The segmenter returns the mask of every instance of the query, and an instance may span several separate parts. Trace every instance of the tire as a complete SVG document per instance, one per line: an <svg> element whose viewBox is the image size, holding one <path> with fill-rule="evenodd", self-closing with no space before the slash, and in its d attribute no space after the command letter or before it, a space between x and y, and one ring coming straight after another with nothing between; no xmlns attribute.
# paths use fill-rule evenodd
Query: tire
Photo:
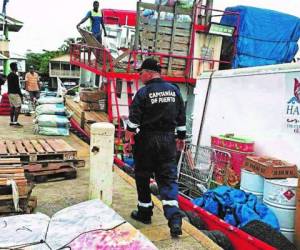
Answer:
<svg viewBox="0 0 300 250"><path fill-rule="evenodd" d="M197 229L202 230L208 229L207 228L206 224L195 212L191 211L184 211L184 213L188 219L189 223L196 227Z"/></svg>
<svg viewBox="0 0 300 250"><path fill-rule="evenodd" d="M223 233L221 231L215 230L209 231L203 230L202 232L213 241L218 245L224 249L225 250L234 250L234 247L233 247L231 242L227 236Z"/></svg>

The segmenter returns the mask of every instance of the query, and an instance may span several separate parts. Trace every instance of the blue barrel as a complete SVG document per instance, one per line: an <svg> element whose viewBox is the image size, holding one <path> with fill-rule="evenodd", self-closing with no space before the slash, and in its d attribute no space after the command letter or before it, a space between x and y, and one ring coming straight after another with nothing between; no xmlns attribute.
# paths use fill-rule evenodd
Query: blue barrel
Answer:
<svg viewBox="0 0 300 250"><path fill-rule="evenodd" d="M294 242L294 233L295 223L296 201L296 190L298 183L298 178L288 178L286 179L279 179L277 180L265 179L264 186L263 201L273 212L276 216L278 220L280 227L280 231L292 242Z"/></svg>

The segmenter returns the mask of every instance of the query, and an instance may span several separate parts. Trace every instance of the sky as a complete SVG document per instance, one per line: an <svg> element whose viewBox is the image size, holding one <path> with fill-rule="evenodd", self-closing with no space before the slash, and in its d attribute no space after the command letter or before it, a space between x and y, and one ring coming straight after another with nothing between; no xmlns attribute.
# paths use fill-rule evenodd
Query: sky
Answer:
<svg viewBox="0 0 300 250"><path fill-rule="evenodd" d="M24 55L28 49L34 52L40 52L44 50L55 50L61 46L64 40L70 37L75 37L79 36L75 25L81 20L92 7L93 0L9 0L7 7L7 15L24 22L23 28L17 33L10 33L10 51L16 53ZM294 15L300 17L300 0L287 0L283 1L267 0L254 1L252 0L214 0L214 9L219 9L223 10L227 7L239 5L244 5L272 9ZM106 8L132 10L136 10L136 0L100 0L100 8ZM151 2L151 0L143 0L146 2ZM0 2L2 7L2 0Z"/></svg>

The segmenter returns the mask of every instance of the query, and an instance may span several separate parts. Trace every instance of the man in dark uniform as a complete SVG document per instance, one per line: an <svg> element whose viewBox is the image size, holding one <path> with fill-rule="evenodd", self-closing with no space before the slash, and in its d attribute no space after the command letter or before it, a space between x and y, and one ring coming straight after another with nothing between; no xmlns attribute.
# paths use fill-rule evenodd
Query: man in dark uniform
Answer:
<svg viewBox="0 0 300 250"><path fill-rule="evenodd" d="M127 126L125 137L127 141L131 140L134 144L135 175L138 197L138 209L132 212L131 217L136 220L150 225L153 206L151 199L150 186L150 178L154 173L158 186L161 199L163 204L164 214L168 221L171 235L175 237L182 234L181 226L182 222L182 215L179 209L177 200L178 192L176 156L176 149L181 150L184 146L184 142L186 131L185 124L186 120L184 104L178 87L162 80L160 74L161 68L157 61L151 58L147 58L143 63L140 69L140 79L145 85L136 94L130 108L129 120ZM177 132L177 140L175 137L175 129Z"/></svg>

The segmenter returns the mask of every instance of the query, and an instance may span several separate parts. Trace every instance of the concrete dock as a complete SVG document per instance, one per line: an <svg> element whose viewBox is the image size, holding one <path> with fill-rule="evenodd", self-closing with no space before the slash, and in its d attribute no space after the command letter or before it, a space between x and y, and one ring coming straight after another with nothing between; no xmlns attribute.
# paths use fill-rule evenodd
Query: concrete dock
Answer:
<svg viewBox="0 0 300 250"><path fill-rule="evenodd" d="M177 239L171 239L169 232L169 228L161 210L161 205L159 200L154 198L155 206L154 210L153 223L149 226L135 221L130 218L130 212L136 208L136 204L137 198L134 186L134 180L123 172L116 168L114 172L113 199L113 209L147 237L160 249L221 249L203 234L188 223L184 222L183 229L183 235ZM78 150L78 158L86 161L86 167L78 169L78 174L76 179L70 180L56 181L38 184L35 187L32 195L37 196L37 207L35 212L41 212L50 216L64 208L78 203L88 199L89 171L89 146L75 135L71 133L69 137L63 137L64 140ZM33 134L33 128L32 117L20 115L19 122L25 126L22 128L16 128L9 126L9 117L0 117L0 139L50 138L48 137Z"/></svg>

